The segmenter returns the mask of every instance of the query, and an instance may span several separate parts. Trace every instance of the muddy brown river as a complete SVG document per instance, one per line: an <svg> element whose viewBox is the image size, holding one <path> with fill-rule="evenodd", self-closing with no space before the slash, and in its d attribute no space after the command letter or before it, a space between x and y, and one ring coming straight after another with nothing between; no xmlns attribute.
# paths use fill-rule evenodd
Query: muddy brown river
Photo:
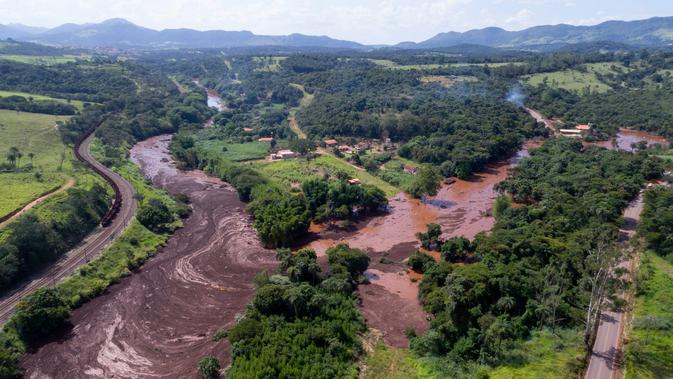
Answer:
<svg viewBox="0 0 673 379"><path fill-rule="evenodd" d="M95 299L74 311L71 318L72 328L22 359L27 378L195 378L198 360L210 354L217 356L225 367L229 362L228 341L212 342L211 338L216 329L233 326L237 315L242 312L254 291L253 278L258 271L275 269L275 253L262 247L235 191L228 184L197 171L183 172L176 169L167 151L170 136L160 136L138 143L130 154L154 184L167 189L170 193L186 193L192 201L193 213L172 237L167 245L139 271L110 287L106 294Z"/></svg>
<svg viewBox="0 0 673 379"><path fill-rule="evenodd" d="M257 272L276 269L275 253L262 247L235 191L228 185L199 171L184 172L176 169L168 152L169 136L158 136L139 143L131 151L132 158L155 184L173 193L185 193L191 198L194 212L161 251L137 272L109 288L108 292L75 310L71 318L72 327L23 358L21 362L29 378L195 378L197 361L206 355L216 355L225 367L230 361L227 339L215 343L210 339L217 329L234 325L237 316L243 312L254 291L253 278ZM310 244L321 256L329 246L342 242L368 251L372 259L367 275L370 283L360 286L361 309L370 327L382 331L386 342L399 348L409 345L403 331L409 326L420 332L427 330L427 317L418 300L417 284L412 282L405 261L418 245L415 234L433 222L441 225L445 237L458 236L474 237L477 233L490 230L495 222L489 212L496 195L494 185L505 178L509 170L534 147L539 146L540 141L530 141L513 157L492 165L469 180L459 180L443 187L437 196L423 203L400 193L390 201L391 211L387 214L369 219L350 232L336 232L315 228L314 240Z"/></svg>

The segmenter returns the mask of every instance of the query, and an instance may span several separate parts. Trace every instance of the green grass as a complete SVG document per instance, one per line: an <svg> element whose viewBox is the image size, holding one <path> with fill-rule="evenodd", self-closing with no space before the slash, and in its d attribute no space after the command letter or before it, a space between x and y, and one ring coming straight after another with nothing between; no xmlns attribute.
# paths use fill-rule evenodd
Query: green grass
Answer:
<svg viewBox="0 0 673 379"><path fill-rule="evenodd" d="M16 96L20 96L26 98L26 99L31 98L38 101L42 100L53 101L63 103L70 104L74 106L79 110L83 109L84 105L83 101L76 100L72 100L57 98L41 95L22 92L4 91L0 90L0 97Z"/></svg>
<svg viewBox="0 0 673 379"><path fill-rule="evenodd" d="M273 162L263 161L258 161L246 163L245 164L251 165L261 173L272 180L286 187L290 187L294 184L301 183L307 179L313 177L322 177L323 174L334 174L339 171L347 173L351 177L360 179L363 184L368 184L376 186L386 193L387 196L393 196L401 190L393 186L365 171L361 171L338 159L330 155L322 155L315 159L310 161L299 159Z"/></svg>
<svg viewBox="0 0 673 379"><path fill-rule="evenodd" d="M79 59L88 59L88 56L67 55L57 56L41 56L25 55L5 54L0 55L0 59L10 60L22 63L34 64L43 65L51 65L69 63L77 61Z"/></svg>
<svg viewBox="0 0 673 379"><path fill-rule="evenodd" d="M420 359L413 356L408 349L403 349L386 346L383 342L379 342L375 347L373 351L367 354L362 363L362 379L425 379L438 378L442 377L430 367L422 358Z"/></svg>
<svg viewBox="0 0 673 379"><path fill-rule="evenodd" d="M583 91L584 89L589 88L591 92L602 93L612 89L605 83L599 81L595 73L590 71L586 73L575 70L564 70L547 73L541 73L525 76L521 80L535 86L542 84L546 80L548 85L554 88L559 88L577 92Z"/></svg>
<svg viewBox="0 0 673 379"><path fill-rule="evenodd" d="M497 367L489 372L489 379L519 379L572 378L583 369L583 359L585 355L582 343L582 336L579 330L568 329L560 331L557 336L546 330L534 332L532 338L524 342L510 351L511 360L520 362Z"/></svg>
<svg viewBox="0 0 673 379"><path fill-rule="evenodd" d="M264 159L268 152L270 147L270 143L264 142L234 143L230 143L220 140L203 140L196 143L197 148L201 151L205 153L208 158L219 157L235 162Z"/></svg>
<svg viewBox="0 0 673 379"><path fill-rule="evenodd" d="M469 67L473 66L478 67L482 67L486 66L493 67L499 67L511 64L518 65L525 64L522 62L504 62L482 63L458 63L436 64L426 64L404 65L400 65L390 60L382 59L368 59L373 63L382 67L390 69L405 70L429 70L442 68L463 67Z"/></svg>
<svg viewBox="0 0 673 379"><path fill-rule="evenodd" d="M598 63L594 63L588 64L583 65L591 72L605 75L608 74L615 74L621 72L629 72L633 71L633 69L625 66L618 62L602 62Z"/></svg>
<svg viewBox="0 0 673 379"><path fill-rule="evenodd" d="M407 164L417 167L419 165L401 157L395 157L383 165L382 169L377 172L376 176L396 187L404 189L409 189L414 180L415 176L412 174L408 173L403 170L404 166Z"/></svg>
<svg viewBox="0 0 673 379"><path fill-rule="evenodd" d="M153 233L134 219L130 225L101 256L80 268L77 274L70 276L58 285L59 290L72 307L76 307L82 303L102 293L109 285L130 274L132 269L139 267L145 260L155 254L168 240L168 235Z"/></svg>
<svg viewBox="0 0 673 379"><path fill-rule="evenodd" d="M633 327L626 340L625 352L626 378L673 378L673 264L650 251L644 257L641 265L638 286L638 291L633 312ZM667 327L649 327L642 322L648 317L654 317L660 322L668 323Z"/></svg>
<svg viewBox="0 0 673 379"><path fill-rule="evenodd" d="M68 117L19 112L7 110L0 110L0 152L3 160L10 147L15 146L22 152L23 156L20 162L22 166L30 162L29 153L35 154L33 161L34 172L0 173L0 216L5 214L24 205L45 192L61 185L70 174L72 155L72 150L63 145L59 132L54 126L57 121L65 121ZM59 170L61 154L66 154L63 169ZM34 174L35 171L40 171L43 175L42 180L37 180Z"/></svg>
<svg viewBox="0 0 673 379"><path fill-rule="evenodd" d="M253 60L261 65L261 67L255 69L256 71L277 72L280 70L282 62L288 57L280 56L274 56L270 57L266 56L260 57L253 57Z"/></svg>

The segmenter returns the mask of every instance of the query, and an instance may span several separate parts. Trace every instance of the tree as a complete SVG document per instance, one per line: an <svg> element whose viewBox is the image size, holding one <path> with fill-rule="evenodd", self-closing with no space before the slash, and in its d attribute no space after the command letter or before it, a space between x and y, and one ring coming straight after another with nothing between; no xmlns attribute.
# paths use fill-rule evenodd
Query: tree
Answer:
<svg viewBox="0 0 673 379"><path fill-rule="evenodd" d="M599 240L595 247L590 251L585 260L585 266L586 272L585 276L589 293L589 297L586 309L584 335L584 342L587 348L591 349L594 341L595 332L600 322L600 314L609 306L618 286L621 282L620 278L623 271L617 268L622 252L607 242Z"/></svg>
<svg viewBox="0 0 673 379"><path fill-rule="evenodd" d="M10 147L10 148L6 154L6 157L7 161L15 167L17 166L18 155L20 154L18 148L14 147Z"/></svg>
<svg viewBox="0 0 673 379"><path fill-rule="evenodd" d="M317 256L314 250L307 248L301 249L295 254L289 249L286 248L277 250L277 257L281 263L280 268L286 272L292 281L296 282L300 282L304 281L314 283L314 284L318 282L321 269L317 261Z"/></svg>
<svg viewBox="0 0 673 379"><path fill-rule="evenodd" d="M219 371L221 368L219 361L215 357L211 356L206 356L199 361L198 365L198 369L201 376L205 379L216 379L220 377Z"/></svg>
<svg viewBox="0 0 673 379"><path fill-rule="evenodd" d="M348 244L339 244L326 250L329 264L332 270L339 269L344 269L350 274L351 278L356 279L367 270L370 260L369 256L359 249L350 248Z"/></svg>
<svg viewBox="0 0 673 379"><path fill-rule="evenodd" d="M57 290L48 288L41 288L29 295L17 304L15 314L10 323L17 331L23 340L31 343L45 336L63 324L69 316L69 309L66 303L60 296Z"/></svg>
<svg viewBox="0 0 673 379"><path fill-rule="evenodd" d="M162 232L166 230L168 224L174 221L174 217L172 212L164 202L158 199L154 198L148 201L147 204L143 205L138 212L137 217L139 222L149 229L156 232Z"/></svg>
<svg viewBox="0 0 673 379"><path fill-rule="evenodd" d="M417 239L421 242L421 246L425 249L434 250L440 247L441 243L440 237L442 233L441 226L437 224L432 223L427 225L427 232L423 233L420 232L416 234Z"/></svg>
<svg viewBox="0 0 673 379"><path fill-rule="evenodd" d="M432 196L436 195L440 187L442 178L435 170L435 169L428 165L423 165L420 169L409 189L409 192L413 197L420 198L427 195Z"/></svg>
<svg viewBox="0 0 673 379"><path fill-rule="evenodd" d="M31 164L32 167L33 163L33 162L35 155L35 154L31 152L27 154L27 155L30 160Z"/></svg>

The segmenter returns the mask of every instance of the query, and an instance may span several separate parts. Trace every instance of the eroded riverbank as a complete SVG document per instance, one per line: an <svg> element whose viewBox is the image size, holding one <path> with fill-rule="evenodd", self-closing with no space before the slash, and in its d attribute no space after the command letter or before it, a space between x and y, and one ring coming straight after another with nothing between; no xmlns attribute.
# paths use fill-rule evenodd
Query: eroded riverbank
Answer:
<svg viewBox="0 0 673 379"><path fill-rule="evenodd" d="M195 378L198 360L207 354L216 355L224 366L230 362L229 346L226 339L214 343L210 338L219 327L233 327L237 315L243 311L254 291L253 278L258 271L275 269L275 254L261 246L236 192L228 185L199 171L184 172L176 169L168 153L169 136L158 136L139 143L131 151L132 158L152 181L172 193L186 193L192 201L193 212L158 255L147 262L141 270L111 287L106 294L95 299L74 311L71 318L72 328L22 359L27 378Z"/></svg>

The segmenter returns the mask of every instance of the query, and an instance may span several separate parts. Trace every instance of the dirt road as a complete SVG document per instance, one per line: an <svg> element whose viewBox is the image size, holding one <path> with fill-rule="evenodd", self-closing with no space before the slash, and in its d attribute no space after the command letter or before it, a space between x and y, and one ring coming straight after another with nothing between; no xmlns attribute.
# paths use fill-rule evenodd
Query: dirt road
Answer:
<svg viewBox="0 0 673 379"><path fill-rule="evenodd" d="M0 299L0 323L6 322L13 313L14 308L21 298L39 288L51 286L70 275L79 267L101 253L108 244L126 228L134 216L137 205L134 195L133 186L121 177L94 159L89 150L90 143L94 139L93 134L81 143L79 151L83 158L92 165L104 172L116 183L120 190L122 198L122 205L120 211L110 225L104 228L98 227L76 247L68 252L54 264L48 268L28 279L17 288Z"/></svg>
<svg viewBox="0 0 673 379"><path fill-rule="evenodd" d="M214 343L211 338L216 330L233 326L254 292L253 278L258 271L276 269L275 253L262 247L235 190L225 183L198 171L183 172L176 169L167 151L170 137L160 136L141 142L132 149L132 158L155 183L173 193L185 193L192 201L193 213L158 254L143 265L142 269L109 288L107 293L75 310L71 318L72 328L65 331L53 341L26 355L22 361L28 378L196 378L197 362L205 355L214 354L225 367L230 361L229 346L226 339Z"/></svg>
<svg viewBox="0 0 673 379"><path fill-rule="evenodd" d="M608 379L619 378L621 374L621 369L619 365L619 359L621 355L622 341L625 320L625 312L620 312L607 311L602 313L601 319L589 364L585 377L587 379ZM622 242L625 243L634 235L643 207L643 196L639 195L627 208L624 213L625 224L620 232ZM633 261L629 259L622 262L619 266L631 271L633 268Z"/></svg>
<svg viewBox="0 0 673 379"><path fill-rule="evenodd" d="M560 134L559 130L555 126L553 121L545 117L541 112L528 108L524 108L529 114L532 117L539 123L543 123L547 129L549 129L554 136L559 136Z"/></svg>
<svg viewBox="0 0 673 379"><path fill-rule="evenodd" d="M63 192L74 186L75 182L74 178L68 178L65 183L56 189L33 200L14 213L11 217L4 221L0 222L0 228L6 225L12 221L19 217L29 210L40 204L49 198L55 195Z"/></svg>

